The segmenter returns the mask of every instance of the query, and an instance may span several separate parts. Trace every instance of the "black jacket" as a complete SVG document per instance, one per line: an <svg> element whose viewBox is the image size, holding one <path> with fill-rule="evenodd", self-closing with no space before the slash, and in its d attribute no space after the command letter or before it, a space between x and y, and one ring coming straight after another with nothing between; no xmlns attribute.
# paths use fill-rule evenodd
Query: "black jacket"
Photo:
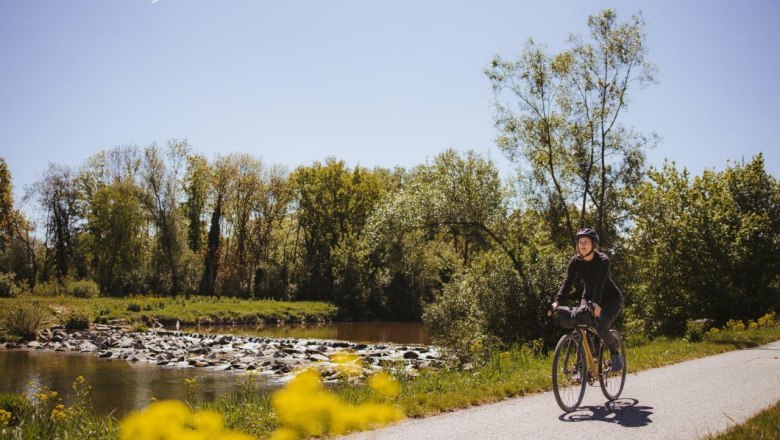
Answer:
<svg viewBox="0 0 780 440"><path fill-rule="evenodd" d="M602 306L606 303L616 300L622 300L622 294L611 278L609 272L609 258L604 254L600 252L594 252L594 258L590 261L585 261L579 255L575 255L571 258L567 267L566 275L560 288L555 297L555 301L560 303L571 288L575 276L580 276L584 283L584 287L582 295L583 300L591 301Z"/></svg>

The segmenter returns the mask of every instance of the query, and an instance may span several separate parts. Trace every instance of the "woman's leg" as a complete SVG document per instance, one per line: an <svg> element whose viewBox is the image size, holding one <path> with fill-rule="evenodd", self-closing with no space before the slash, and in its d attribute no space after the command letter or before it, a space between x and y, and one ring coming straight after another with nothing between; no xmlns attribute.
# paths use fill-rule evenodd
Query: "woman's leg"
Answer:
<svg viewBox="0 0 780 440"><path fill-rule="evenodd" d="M620 298L601 305L601 314L596 320L594 326L598 332L600 337L604 343L610 350L613 356L618 354L617 341L609 331L612 324L619 314L623 307L623 302L622 298Z"/></svg>

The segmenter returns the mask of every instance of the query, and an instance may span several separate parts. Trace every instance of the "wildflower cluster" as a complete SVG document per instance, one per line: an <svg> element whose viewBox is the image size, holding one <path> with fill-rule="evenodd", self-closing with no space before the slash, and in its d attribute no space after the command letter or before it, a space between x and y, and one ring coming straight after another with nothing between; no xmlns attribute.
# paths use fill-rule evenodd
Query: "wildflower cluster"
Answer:
<svg viewBox="0 0 780 440"><path fill-rule="evenodd" d="M11 417L12 419L12 414L6 410L0 409L0 428L8 427L10 425Z"/></svg>
<svg viewBox="0 0 780 440"><path fill-rule="evenodd" d="M273 409L283 426L273 433L272 440L296 440L313 436L339 435L349 432L370 429L387 425L404 417L399 409L388 404L366 403L358 405L348 404L335 395L325 390L318 373L313 370L305 370L292 379L283 389L275 393L272 398ZM368 383L374 392L385 398L395 397L399 390L398 385L386 374L372 377Z"/></svg>
<svg viewBox="0 0 780 440"><path fill-rule="evenodd" d="M119 440L144 440L148 439L169 440L187 439L192 440L252 440L250 436L239 432L230 430L225 427L223 418L216 412L204 410L192 411L185 403L175 400L167 400L154 403L141 412L133 413L122 420L119 430Z"/></svg>
<svg viewBox="0 0 780 440"><path fill-rule="evenodd" d="M772 328L780 325L780 323L777 319L776 311L766 313L766 314L754 321L751 320L746 323L740 320L729 320L726 324L723 330L735 333L740 333L748 329L752 330ZM709 337L715 337L720 334L721 330L717 328L712 328L705 334Z"/></svg>

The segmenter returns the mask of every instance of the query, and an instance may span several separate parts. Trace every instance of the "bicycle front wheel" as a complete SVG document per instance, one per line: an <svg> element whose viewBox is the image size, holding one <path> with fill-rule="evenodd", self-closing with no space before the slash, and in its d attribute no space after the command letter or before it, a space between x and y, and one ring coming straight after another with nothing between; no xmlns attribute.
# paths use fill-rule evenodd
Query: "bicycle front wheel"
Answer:
<svg viewBox="0 0 780 440"><path fill-rule="evenodd" d="M602 342L599 353L599 380L600 386L605 397L611 401L618 399L623 389L627 372L626 352L623 339L621 335L617 330L611 329L610 332L617 342L617 347L623 360L623 369L617 372L611 371L611 362L610 351Z"/></svg>
<svg viewBox="0 0 780 440"><path fill-rule="evenodd" d="M583 355L579 337L575 334L569 334L561 337L556 347L553 360L552 375L553 390L556 401L561 409L566 412L571 412L577 409L582 401L587 383L585 379L587 374L587 366L582 361Z"/></svg>

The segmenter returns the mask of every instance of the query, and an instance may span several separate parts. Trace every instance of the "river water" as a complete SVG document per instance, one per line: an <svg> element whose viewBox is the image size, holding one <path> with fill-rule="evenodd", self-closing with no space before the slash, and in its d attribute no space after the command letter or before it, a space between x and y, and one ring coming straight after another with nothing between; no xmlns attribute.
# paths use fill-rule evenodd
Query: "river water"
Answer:
<svg viewBox="0 0 780 440"><path fill-rule="evenodd" d="M76 377L83 376L92 387L93 403L96 411L105 414L113 412L114 416L121 416L133 410L145 407L151 399L186 399L185 379L197 379L195 389L201 399L212 400L222 395L239 390L246 379L246 372L218 371L199 368L167 368L148 363L134 363L113 359L103 359L90 355L30 351L0 350L0 392L13 392L31 395L44 385L60 393L68 404L73 393L71 386ZM429 344L427 328L419 323L375 322L371 323L337 323L313 325L247 326L200 328L182 328L183 331L283 338L296 338L341 340L370 343ZM279 388L282 384L274 375L255 375L255 380L260 388L269 391Z"/></svg>

